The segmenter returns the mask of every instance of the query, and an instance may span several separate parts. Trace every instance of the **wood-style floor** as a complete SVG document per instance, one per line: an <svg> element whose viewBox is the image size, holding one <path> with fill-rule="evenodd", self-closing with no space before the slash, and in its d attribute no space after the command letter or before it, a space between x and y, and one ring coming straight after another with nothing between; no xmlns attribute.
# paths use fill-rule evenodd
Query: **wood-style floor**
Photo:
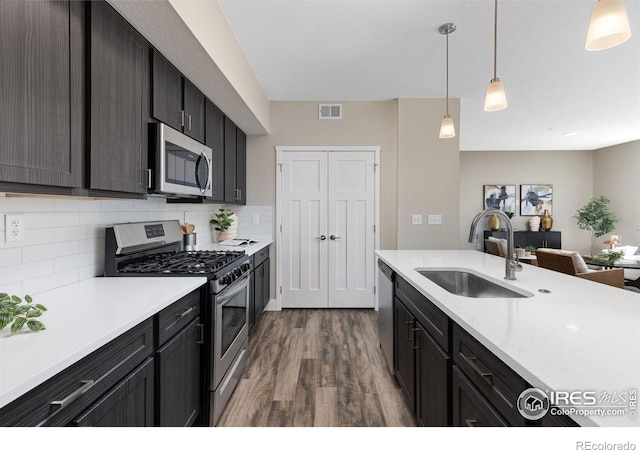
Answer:
<svg viewBox="0 0 640 450"><path fill-rule="evenodd" d="M380 348L377 333L376 311L370 310L317 310L302 309L277 312L264 312L257 325L251 332L248 366L217 426L257 427L272 426L327 427L348 426L352 427L415 426L415 422L398 386L390 372Z"/></svg>

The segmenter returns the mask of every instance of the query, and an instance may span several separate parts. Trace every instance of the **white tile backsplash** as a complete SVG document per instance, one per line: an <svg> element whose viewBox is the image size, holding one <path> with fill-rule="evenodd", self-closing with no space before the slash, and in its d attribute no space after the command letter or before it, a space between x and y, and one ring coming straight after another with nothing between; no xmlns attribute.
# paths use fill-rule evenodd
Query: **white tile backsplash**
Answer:
<svg viewBox="0 0 640 450"><path fill-rule="evenodd" d="M104 268L104 243L105 227L116 223L136 221L173 220L192 222L196 227L197 245L204 246L212 242L213 235L209 223L210 216L223 205L201 204L166 203L165 199L155 197L144 200L95 200L56 198L18 197L5 197L0 194L0 291L14 295L35 294L89 278L102 276ZM238 237L272 236L273 211L271 206L244 206L226 205L230 209L236 211L238 218ZM25 239L20 242L5 243L4 214L19 213L25 214ZM253 214L258 214L259 224L252 224Z"/></svg>

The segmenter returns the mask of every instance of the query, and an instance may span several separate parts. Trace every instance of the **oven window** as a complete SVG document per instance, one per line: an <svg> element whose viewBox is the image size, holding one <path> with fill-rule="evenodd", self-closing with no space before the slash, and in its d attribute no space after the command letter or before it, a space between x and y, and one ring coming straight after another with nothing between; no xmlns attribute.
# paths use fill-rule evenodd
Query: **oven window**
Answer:
<svg viewBox="0 0 640 450"><path fill-rule="evenodd" d="M246 323L247 307L247 289L243 289L225 303L222 305L222 355L224 355L232 344L234 340Z"/></svg>

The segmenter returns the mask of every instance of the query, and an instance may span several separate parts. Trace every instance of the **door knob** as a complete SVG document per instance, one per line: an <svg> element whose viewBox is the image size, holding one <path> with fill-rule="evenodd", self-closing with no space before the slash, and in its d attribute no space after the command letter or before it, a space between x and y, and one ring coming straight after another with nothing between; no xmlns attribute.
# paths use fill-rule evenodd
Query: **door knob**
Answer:
<svg viewBox="0 0 640 450"><path fill-rule="evenodd" d="M341 237L333 235L331 235L330 238L332 240L337 240L341 239Z"/></svg>
<svg viewBox="0 0 640 450"><path fill-rule="evenodd" d="M317 240L326 240L326 235L321 235L320 237L316 237Z"/></svg>

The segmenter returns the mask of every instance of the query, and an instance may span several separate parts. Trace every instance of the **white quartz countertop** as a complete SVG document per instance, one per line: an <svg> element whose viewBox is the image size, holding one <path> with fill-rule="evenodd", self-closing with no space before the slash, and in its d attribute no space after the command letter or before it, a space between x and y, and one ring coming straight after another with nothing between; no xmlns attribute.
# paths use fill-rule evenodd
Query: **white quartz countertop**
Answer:
<svg viewBox="0 0 640 450"><path fill-rule="evenodd" d="M6 405L112 340L206 283L206 277L156 277L152 278L136 277L93 278L33 296L35 303L43 304L49 310L40 318L47 329L38 333L26 332L27 327L11 336L9 326L0 332L0 408Z"/></svg>
<svg viewBox="0 0 640 450"><path fill-rule="evenodd" d="M609 394L629 393L630 389L640 390L640 294L525 264L514 282L505 280L505 259L473 250L381 250L375 253L389 266L533 386L544 390L555 391L592 391ZM504 286L529 292L534 296L527 298L470 298L452 294L418 273L415 268L460 268L469 269ZM571 415L572 419L582 426L640 426L636 409L634 414L628 411L622 416ZM539 289L546 289L551 293L540 293Z"/></svg>
<svg viewBox="0 0 640 450"><path fill-rule="evenodd" d="M255 237L246 237L247 239L251 239L257 241L255 244L251 244L234 246L221 245L218 243L207 244L196 247L200 250L230 251L243 251L250 256L256 253L260 250L272 244L274 240L270 237L262 236Z"/></svg>

